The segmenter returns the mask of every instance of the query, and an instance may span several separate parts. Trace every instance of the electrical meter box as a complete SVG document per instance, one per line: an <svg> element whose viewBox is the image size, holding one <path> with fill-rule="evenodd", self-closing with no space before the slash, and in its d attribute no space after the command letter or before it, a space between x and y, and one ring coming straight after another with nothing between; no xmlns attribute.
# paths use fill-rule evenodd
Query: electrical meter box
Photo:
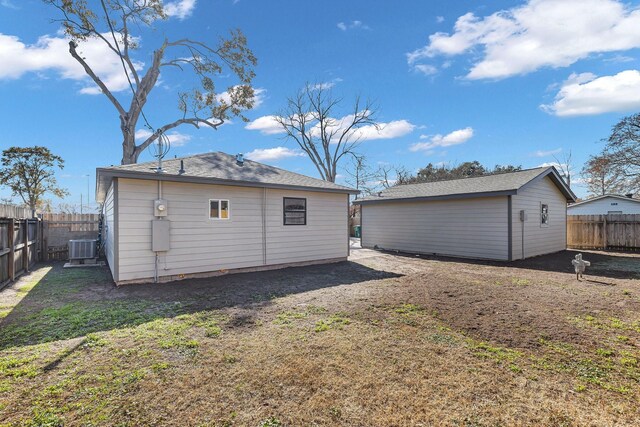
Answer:
<svg viewBox="0 0 640 427"><path fill-rule="evenodd" d="M157 252L164 252L170 250L170 221L166 220L152 220L152 251Z"/></svg>
<svg viewBox="0 0 640 427"><path fill-rule="evenodd" d="M167 201L163 199L158 199L154 201L154 215L157 217L166 217L167 215Z"/></svg>
<svg viewBox="0 0 640 427"><path fill-rule="evenodd" d="M523 222L527 220L527 214L525 210L520 210L520 221Z"/></svg>

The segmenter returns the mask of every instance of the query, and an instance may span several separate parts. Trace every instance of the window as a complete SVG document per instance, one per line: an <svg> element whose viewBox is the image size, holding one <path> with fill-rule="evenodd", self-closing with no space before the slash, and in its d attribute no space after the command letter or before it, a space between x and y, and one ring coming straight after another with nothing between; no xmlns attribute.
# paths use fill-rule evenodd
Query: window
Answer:
<svg viewBox="0 0 640 427"><path fill-rule="evenodd" d="M230 215L230 207L229 200L211 199L209 201L209 215L210 219L225 219L223 220L229 219Z"/></svg>
<svg viewBox="0 0 640 427"><path fill-rule="evenodd" d="M306 225L306 217L307 213L306 208L306 198L289 198L285 197L283 200L284 211L283 222L284 225Z"/></svg>
<svg viewBox="0 0 640 427"><path fill-rule="evenodd" d="M541 204L541 226L548 226L549 224L549 211L548 204Z"/></svg>

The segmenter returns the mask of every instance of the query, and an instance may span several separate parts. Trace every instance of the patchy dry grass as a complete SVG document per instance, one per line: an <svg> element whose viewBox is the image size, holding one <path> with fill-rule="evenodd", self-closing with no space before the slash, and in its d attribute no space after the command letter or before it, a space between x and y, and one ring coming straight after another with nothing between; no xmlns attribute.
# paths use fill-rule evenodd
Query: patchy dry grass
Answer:
<svg viewBox="0 0 640 427"><path fill-rule="evenodd" d="M516 425L580 426L587 425L638 425L640 391L640 303L632 296L640 294L638 280L601 278L608 286L574 282L572 273L536 271L518 268L384 255L355 262L171 284L114 288L106 270L66 270L44 267L0 294L0 386L0 426L116 425L257 426L341 425L356 426L421 425L481 426ZM622 261L614 260L606 265L619 265Z"/></svg>

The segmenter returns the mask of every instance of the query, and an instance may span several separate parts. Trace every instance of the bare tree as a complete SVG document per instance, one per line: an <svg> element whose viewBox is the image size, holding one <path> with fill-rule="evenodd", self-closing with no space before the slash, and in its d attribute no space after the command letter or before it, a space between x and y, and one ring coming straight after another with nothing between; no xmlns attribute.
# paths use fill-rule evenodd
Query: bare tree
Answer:
<svg viewBox="0 0 640 427"><path fill-rule="evenodd" d="M594 195L601 195L613 193L620 193L625 191L626 183L624 177L621 176L617 168L613 166L611 160L605 155L600 155L590 157L584 166L581 173L584 180L590 193Z"/></svg>
<svg viewBox="0 0 640 427"><path fill-rule="evenodd" d="M293 97L289 98L287 108L275 117L276 122L283 128L288 139L294 140L314 164L323 180L335 182L339 163L346 155L351 154L361 141L363 128L371 125L377 132L380 128L374 119L375 113L372 103L368 101L363 102L357 96L351 107L350 113L340 118L336 116L343 99L333 97L329 89L325 89L322 85L312 85L308 83Z"/></svg>
<svg viewBox="0 0 640 427"><path fill-rule="evenodd" d="M397 179L392 178L392 174L394 171L394 167L390 165L385 164L381 164L378 168L374 174L380 186L384 189L389 188L396 184ZM398 175L396 170L395 176Z"/></svg>
<svg viewBox="0 0 640 427"><path fill-rule="evenodd" d="M562 154L562 156L558 157L554 155L555 160L560 173L564 176L568 187L571 187L572 160L572 153L570 149L569 151Z"/></svg>
<svg viewBox="0 0 640 427"><path fill-rule="evenodd" d="M121 164L136 163L141 152L164 133L183 124L191 125L195 127L206 126L216 129L231 117L238 116L245 120L241 111L251 108L254 102L254 91L250 84L255 75L253 69L256 64L256 58L247 46L246 38L240 30L232 31L229 38L221 38L216 46L187 38L172 40L166 39L153 53L151 63L142 76L132 53L139 47L130 29L142 26L150 27L159 20L167 19L162 0L100 0L100 6L93 10L88 6L86 0L44 0L62 13L61 22L67 35L71 38L69 45L69 53L83 68L119 113L123 153ZM199 86L188 92L178 92L178 106L181 114L176 120L154 128L149 125L153 133L137 146L134 134L140 118L147 121L143 111L150 93L158 81L162 70L167 67L174 67L183 71L188 68L199 81ZM93 68L97 64L88 64L82 53L82 42L90 39L97 39L104 43L110 51L119 57L130 84L132 92L129 102L121 102L122 94L117 95L102 81ZM238 84L228 87L224 93L217 92L213 78L229 71L238 79Z"/></svg>
<svg viewBox="0 0 640 427"><path fill-rule="evenodd" d="M623 118L613 127L602 155L608 159L612 168L626 181L627 189L631 191L636 190L640 190L640 113L629 116Z"/></svg>
<svg viewBox="0 0 640 427"><path fill-rule="evenodd" d="M345 170L348 176L345 180L347 184L362 192L365 195L371 194L375 186L374 180L376 176L371 171L366 161L366 157L360 154L352 153L352 164L347 168Z"/></svg>

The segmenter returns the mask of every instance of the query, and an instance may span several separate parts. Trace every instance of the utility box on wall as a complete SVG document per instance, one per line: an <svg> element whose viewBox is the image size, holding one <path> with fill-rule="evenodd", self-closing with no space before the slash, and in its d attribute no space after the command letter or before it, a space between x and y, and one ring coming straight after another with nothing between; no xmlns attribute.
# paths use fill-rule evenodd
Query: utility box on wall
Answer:
<svg viewBox="0 0 640 427"><path fill-rule="evenodd" d="M162 199L158 199L154 201L154 215L157 217L166 217L167 215L167 204L166 200Z"/></svg>
<svg viewBox="0 0 640 427"><path fill-rule="evenodd" d="M152 220L152 251L157 252L164 252L170 250L170 221L166 220Z"/></svg>

